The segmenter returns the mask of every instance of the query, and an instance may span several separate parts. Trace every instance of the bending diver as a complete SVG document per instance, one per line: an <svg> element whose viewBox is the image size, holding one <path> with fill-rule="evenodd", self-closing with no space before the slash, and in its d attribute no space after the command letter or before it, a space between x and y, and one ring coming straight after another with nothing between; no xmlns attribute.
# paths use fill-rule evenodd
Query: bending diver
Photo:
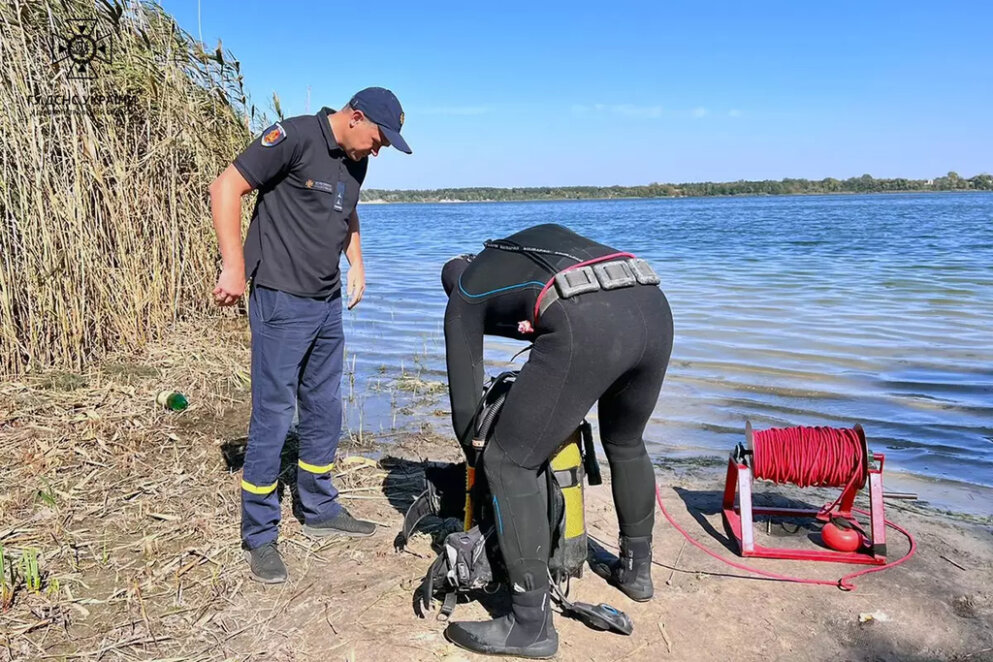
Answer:
<svg viewBox="0 0 993 662"><path fill-rule="evenodd" d="M483 454L482 465L493 496L499 546L508 571L512 612L487 622L451 622L445 636L458 646L481 653L550 657L559 645L549 606L548 556L550 544L546 511L539 485L539 471L597 402L601 440L611 469L612 492L619 523L621 558L614 566L593 568L632 599L643 601L652 598L651 557L654 516L654 473L642 436L657 401L672 348L672 314L654 272L642 261L552 223L529 228L492 243L476 256L462 255L445 264L441 278L449 299L445 316L446 353L453 426L459 439L471 424L484 379L483 336L487 334L534 342L528 360L521 370Z"/></svg>

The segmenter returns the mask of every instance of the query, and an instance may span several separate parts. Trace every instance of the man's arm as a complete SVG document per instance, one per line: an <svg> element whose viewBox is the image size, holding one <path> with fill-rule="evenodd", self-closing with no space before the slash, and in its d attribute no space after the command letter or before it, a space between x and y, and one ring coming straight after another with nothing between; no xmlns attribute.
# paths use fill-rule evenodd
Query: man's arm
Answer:
<svg viewBox="0 0 993 662"><path fill-rule="evenodd" d="M222 270L213 293L216 305L227 306L235 304L244 294L246 284L244 258L241 236L241 197L254 189L233 165L229 165L210 185L210 193L212 217L222 258Z"/></svg>
<svg viewBox="0 0 993 662"><path fill-rule="evenodd" d="M347 234L345 242L345 254L350 266L348 274L348 309L351 309L362 300L366 284L361 245L360 224L356 209L349 217Z"/></svg>
<svg viewBox="0 0 993 662"><path fill-rule="evenodd" d="M461 440L472 422L472 418L482 392L484 375L483 352L484 319L485 307L481 304L469 304L456 294L451 296L445 314L445 334L448 381L453 426L456 436Z"/></svg>

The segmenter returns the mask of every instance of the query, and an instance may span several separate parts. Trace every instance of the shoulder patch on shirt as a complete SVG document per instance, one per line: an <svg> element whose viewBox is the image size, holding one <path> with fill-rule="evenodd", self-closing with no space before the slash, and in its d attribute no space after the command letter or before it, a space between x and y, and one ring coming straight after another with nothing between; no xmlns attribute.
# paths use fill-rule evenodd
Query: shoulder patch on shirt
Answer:
<svg viewBox="0 0 993 662"><path fill-rule="evenodd" d="M285 131L280 123L277 123L265 131L261 140L261 145L265 147L271 147L279 143L287 136Z"/></svg>

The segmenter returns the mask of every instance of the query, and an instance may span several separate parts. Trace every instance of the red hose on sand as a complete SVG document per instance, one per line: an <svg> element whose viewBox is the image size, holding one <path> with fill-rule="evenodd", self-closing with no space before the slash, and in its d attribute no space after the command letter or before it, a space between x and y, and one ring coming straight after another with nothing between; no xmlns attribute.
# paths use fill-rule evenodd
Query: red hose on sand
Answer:
<svg viewBox="0 0 993 662"><path fill-rule="evenodd" d="M885 524L905 535L910 544L910 549L902 558L881 566L872 567L848 574L835 581L801 578L778 574L750 567L727 559L713 552L691 537L671 516L665 508L658 485L656 483L656 493L657 501L663 514L671 525L684 536L687 541L702 551L725 564L744 571L780 581L808 584L835 586L847 591L857 589L851 580L866 574L877 572L900 565L912 557L916 550L916 543L912 535L905 529L886 519ZM862 509L852 508L857 512L864 515L870 514Z"/></svg>

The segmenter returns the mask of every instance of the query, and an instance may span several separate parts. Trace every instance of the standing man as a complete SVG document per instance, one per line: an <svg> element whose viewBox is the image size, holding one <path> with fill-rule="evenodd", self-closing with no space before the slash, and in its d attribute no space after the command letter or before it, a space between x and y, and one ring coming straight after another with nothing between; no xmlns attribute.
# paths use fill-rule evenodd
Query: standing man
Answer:
<svg viewBox="0 0 993 662"><path fill-rule="evenodd" d="M330 535L369 536L376 530L373 523L355 520L339 502L330 476L340 435L342 414L340 391L343 362L343 338L339 260L343 251L350 264L348 283L349 310L361 300L366 286L356 205L370 156L391 145L408 154L411 150L400 134L405 114L393 92L374 86L356 93L344 108L289 118L270 126L210 185L211 210L224 266L213 293L217 305L232 306L244 295L247 279L251 280L249 317L252 334L252 412L242 482L241 538L253 579L267 583L282 583L288 575L276 544L281 509L276 494L282 447L298 407L299 456L297 478L306 534L317 537ZM240 231L241 197L256 188L259 194L243 250Z"/></svg>

